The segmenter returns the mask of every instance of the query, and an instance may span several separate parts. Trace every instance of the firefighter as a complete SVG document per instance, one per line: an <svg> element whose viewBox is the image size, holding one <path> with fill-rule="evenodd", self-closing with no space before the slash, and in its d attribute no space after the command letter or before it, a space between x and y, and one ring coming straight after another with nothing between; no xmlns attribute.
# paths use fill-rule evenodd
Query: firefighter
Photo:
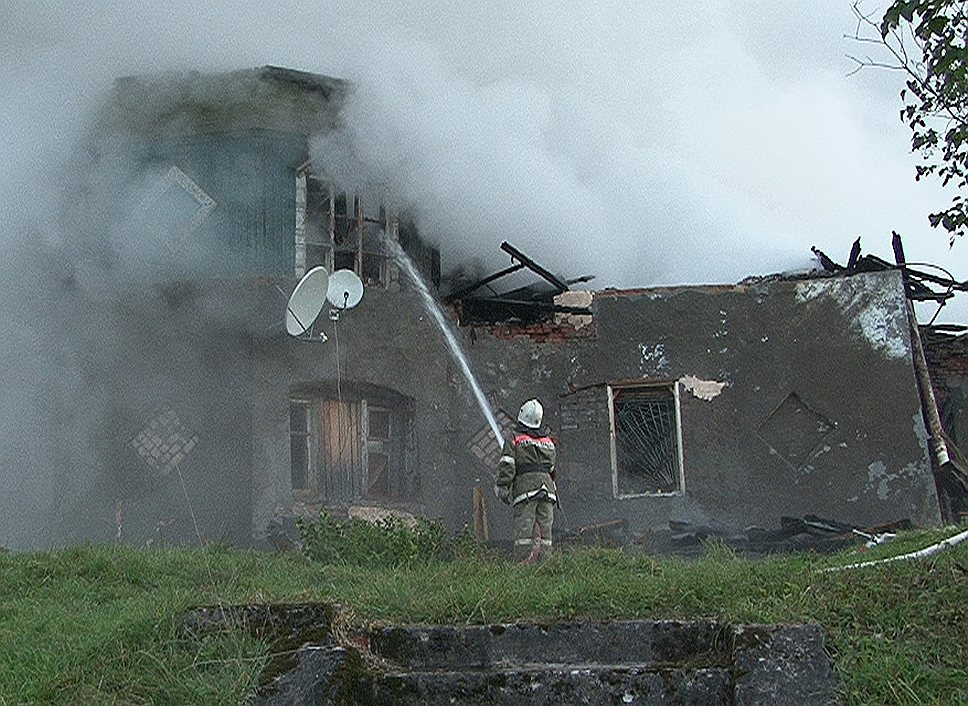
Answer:
<svg viewBox="0 0 968 706"><path fill-rule="evenodd" d="M529 562L549 556L552 548L552 530L554 507L558 502L555 481L556 449L546 430L542 428L543 409L538 399L530 399L521 406L513 436L506 441L499 464L495 488L496 495L503 503L512 505L514 510L514 559ZM540 545L532 547L535 530L540 536Z"/></svg>

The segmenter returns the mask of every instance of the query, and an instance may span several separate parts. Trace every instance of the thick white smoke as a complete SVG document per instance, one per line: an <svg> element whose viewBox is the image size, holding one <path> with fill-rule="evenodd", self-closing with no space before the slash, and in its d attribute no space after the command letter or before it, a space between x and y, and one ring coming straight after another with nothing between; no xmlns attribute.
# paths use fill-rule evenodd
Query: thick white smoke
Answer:
<svg viewBox="0 0 968 706"><path fill-rule="evenodd" d="M468 7L438 0L418 3L223 3L15 2L0 9L3 73L0 83L5 149L2 169L4 212L43 216L45 185L58 187L55 170L84 122L85 111L118 75L173 69L223 70L273 64L343 76L359 87L347 114L352 150L368 173L378 175L419 210L422 223L441 241L450 264L470 255L499 256L496 245L505 237L563 272L596 271L601 285L721 281L809 264L811 243L842 259L858 234L870 250L886 252L891 228L904 232L912 259L944 261L958 269L942 235L928 229L924 214L941 201L931 185L916 185L904 127L896 120L898 77L871 71L848 79L852 18L849 3L832 0L801 9L760 1L648 6L617 2L542 3L525 8L508 0Z"/></svg>
<svg viewBox="0 0 968 706"><path fill-rule="evenodd" d="M102 178L70 168L92 112L118 76L171 70L222 71L270 64L338 76L356 84L339 142L320 135L313 152L336 169L347 151L357 166L343 178L381 181L399 202L413 207L425 232L440 244L446 269L472 257L495 269L506 263L497 246L505 239L564 276L596 273L595 287L731 281L810 265L812 244L843 261L854 238L861 235L866 250L890 257L890 230L904 234L909 259L944 263L960 280L968 279L965 242L948 251L945 236L928 228L925 214L946 201L933 184L915 184L907 134L897 119L899 76L873 71L847 78L853 18L847 0L802 4L701 0L692 3L564 2L412 2L326 3L249 0L223 3L7 0L0 5L0 271L0 356L4 364L0 428L0 483L0 545L44 544L40 515L24 517L25 496L41 514L57 482L48 429L50 400L85 396L67 331L50 331L47 282L53 277L76 277L83 284L109 274L80 264L64 243L71 226L69 205L83 192L77 180ZM83 444L82 424L65 425L71 444ZM968 320L964 301L947 318Z"/></svg>

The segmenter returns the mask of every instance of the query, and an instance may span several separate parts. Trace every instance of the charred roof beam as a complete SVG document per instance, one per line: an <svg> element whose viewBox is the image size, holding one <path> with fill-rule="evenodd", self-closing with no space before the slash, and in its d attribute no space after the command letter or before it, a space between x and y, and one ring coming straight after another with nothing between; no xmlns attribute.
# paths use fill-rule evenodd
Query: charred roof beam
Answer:
<svg viewBox="0 0 968 706"><path fill-rule="evenodd" d="M942 302L953 297L953 290L968 291L968 282L959 282L950 275L946 278L916 269L905 262L894 264L872 255L860 256L860 239L858 238L853 244L846 268L835 262L822 251L815 247L810 248L827 272L851 272L900 270L909 296L916 301L935 301ZM924 283L928 282L948 288L946 292L935 292ZM895 249L899 247L900 237L895 233L891 244ZM943 268L927 263L917 263L925 266L936 267L947 273Z"/></svg>
<svg viewBox="0 0 968 706"><path fill-rule="evenodd" d="M513 273L525 267L523 263L518 263L482 279L447 295L444 301L449 302L461 299L480 288L496 280Z"/></svg>
<svg viewBox="0 0 968 706"><path fill-rule="evenodd" d="M503 241L500 247L514 259L531 270L551 284L560 293L569 290L569 285L553 274L549 271L542 267L515 248L506 241Z"/></svg>

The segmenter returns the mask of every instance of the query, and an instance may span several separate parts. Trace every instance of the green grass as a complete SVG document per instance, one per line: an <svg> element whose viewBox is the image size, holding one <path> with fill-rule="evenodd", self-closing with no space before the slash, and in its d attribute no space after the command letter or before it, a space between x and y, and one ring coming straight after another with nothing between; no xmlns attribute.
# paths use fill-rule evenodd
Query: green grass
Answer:
<svg viewBox="0 0 968 706"><path fill-rule="evenodd" d="M124 547L83 547L48 553L0 555L0 704L238 704L252 691L267 660L267 645L240 633L191 638L179 629L185 609L199 605L333 600L345 606L354 623L484 623L523 620L650 618L713 618L734 622L816 622L825 626L831 637L829 644L844 683L847 704L968 704L968 542L921 563L907 562L836 573L817 573L822 567L919 548L950 534L950 530L907 534L864 555L848 553L832 557L802 555L753 560L739 558L722 546L713 546L702 560L659 558L601 550L565 551L539 567L518 567L499 557L478 556L391 566L317 564L298 555L255 552L223 548L141 550Z"/></svg>

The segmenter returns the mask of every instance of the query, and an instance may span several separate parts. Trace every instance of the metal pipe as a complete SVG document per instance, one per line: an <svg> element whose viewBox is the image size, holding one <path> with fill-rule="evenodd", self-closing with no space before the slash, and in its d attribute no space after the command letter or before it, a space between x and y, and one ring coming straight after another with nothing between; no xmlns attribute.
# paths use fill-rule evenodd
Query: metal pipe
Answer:
<svg viewBox="0 0 968 706"><path fill-rule="evenodd" d="M864 562L857 562L843 566L829 567L818 572L819 573L827 573L856 568L860 568L873 565L889 563L904 560L920 559L925 558L945 549L956 545L968 539L968 529L950 537L926 548L898 556Z"/></svg>

